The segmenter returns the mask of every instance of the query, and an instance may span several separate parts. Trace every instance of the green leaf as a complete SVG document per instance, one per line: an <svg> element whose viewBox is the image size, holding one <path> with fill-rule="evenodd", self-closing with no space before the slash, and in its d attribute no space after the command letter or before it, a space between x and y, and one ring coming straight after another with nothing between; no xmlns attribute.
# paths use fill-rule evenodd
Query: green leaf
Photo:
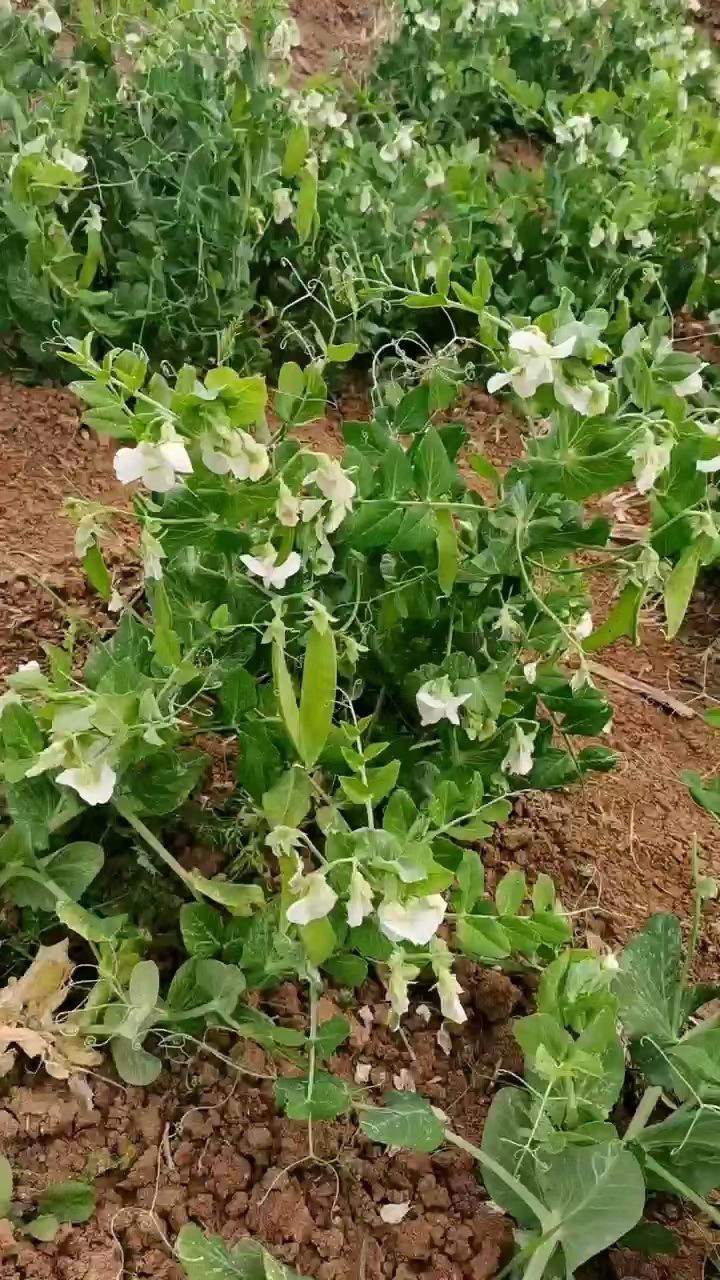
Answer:
<svg viewBox="0 0 720 1280"><path fill-rule="evenodd" d="M618 1240L618 1246L649 1255L661 1254L676 1255L679 1251L679 1241L677 1235L667 1227L657 1222L643 1222L633 1228Z"/></svg>
<svg viewBox="0 0 720 1280"><path fill-rule="evenodd" d="M345 363L353 359L359 349L357 342L346 342L339 344L329 344L326 352L327 358L330 362L337 363Z"/></svg>
<svg viewBox="0 0 720 1280"><path fill-rule="evenodd" d="M250 884L240 884L226 880L219 876L209 879L194 870L189 873L190 882L196 891L225 907L234 917L250 917L256 908L261 908L264 904L264 895L261 886Z"/></svg>
<svg viewBox="0 0 720 1280"><path fill-rule="evenodd" d="M225 938L225 923L221 914L207 903L184 904L180 912L180 929L184 944L189 955L196 957L209 957L217 954L222 948Z"/></svg>
<svg viewBox="0 0 720 1280"><path fill-rule="evenodd" d="M675 1040L679 1031L677 993L681 977L683 949L682 929L677 917L667 914L657 914L650 918L640 931L631 938L619 954L619 971L614 982L614 991L619 1000L619 1018L626 1032L631 1038L647 1036L666 1043Z"/></svg>
<svg viewBox="0 0 720 1280"><path fill-rule="evenodd" d="M350 1032L350 1024L343 1016L335 1016L320 1025L317 1030L315 1041L318 1053L323 1057L331 1057L338 1047L346 1041Z"/></svg>
<svg viewBox="0 0 720 1280"><path fill-rule="evenodd" d="M334 1119L350 1110L353 1099L352 1089L346 1082L325 1072L316 1072L312 1087L308 1078L282 1078L277 1080L274 1087L276 1102L285 1112L289 1118L297 1120L325 1120Z"/></svg>
<svg viewBox="0 0 720 1280"><path fill-rule="evenodd" d="M493 1100L488 1113L482 1136L482 1151L517 1178L525 1189L538 1197L539 1189L537 1184L536 1163L529 1153L520 1165L518 1154L527 1144L533 1127L529 1114L531 1095L524 1089L509 1087L500 1090ZM523 1198L487 1166L483 1166L482 1175L486 1188L492 1199L522 1226L536 1229L539 1222Z"/></svg>
<svg viewBox="0 0 720 1280"><path fill-rule="evenodd" d="M238 756L236 764L236 775L239 783L255 801L260 801L264 792L268 791L281 770L283 762L280 751L268 726L259 720L245 723L238 733Z"/></svg>
<svg viewBox="0 0 720 1280"><path fill-rule="evenodd" d="M61 1224L53 1214L39 1215L30 1220L24 1227L24 1231L32 1238L41 1242L49 1242L53 1241Z"/></svg>
<svg viewBox="0 0 720 1280"><path fill-rule="evenodd" d="M220 1236L206 1236L200 1228L192 1224L187 1224L181 1228L176 1241L177 1256L189 1280L302 1280L296 1273L276 1260L256 1241L245 1239L230 1247Z"/></svg>
<svg viewBox="0 0 720 1280"><path fill-rule="evenodd" d="M160 1059L142 1048L133 1044L131 1040L118 1036L111 1039L110 1046L115 1066L121 1078L128 1084L144 1087L154 1082L160 1074L162 1069L162 1063Z"/></svg>
<svg viewBox="0 0 720 1280"><path fill-rule="evenodd" d="M438 580L441 590L447 595L451 594L458 570L460 560L458 542L451 512L447 509L440 509L435 512L436 531L438 555Z"/></svg>
<svg viewBox="0 0 720 1280"><path fill-rule="evenodd" d="M425 384L421 384L405 395L395 408L393 421L396 432L400 435L413 434L422 430L427 425L429 417L429 387Z"/></svg>
<svg viewBox="0 0 720 1280"><path fill-rule="evenodd" d="M287 142L282 164L282 177L287 178L295 177L301 170L308 155L310 139L306 124L297 124L291 131Z"/></svg>
<svg viewBox="0 0 720 1280"><path fill-rule="evenodd" d="M457 942L462 952L473 958L487 962L493 962L510 956L512 949L508 933L496 919L491 917L474 916L471 918L459 920L457 926Z"/></svg>
<svg viewBox="0 0 720 1280"><path fill-rule="evenodd" d="M500 492L502 485L502 478L500 474L493 464L483 454L471 454L468 460L470 466L477 475L491 483L497 492Z"/></svg>
<svg viewBox="0 0 720 1280"><path fill-rule="evenodd" d="M506 873L501 879L496 887L495 902L498 914L502 916L514 916L518 914L525 898L527 889L525 875L521 870L514 870Z"/></svg>
<svg viewBox="0 0 720 1280"><path fill-rule="evenodd" d="M473 850L463 850L461 862L457 872L457 879L460 891L460 912L465 913L471 912L477 901L483 897L485 885L485 876L483 864L479 854Z"/></svg>
<svg viewBox="0 0 720 1280"><path fill-rule="evenodd" d="M83 559L83 568L89 582L104 601L109 601L112 593L112 578L106 565L101 550L95 542L88 550Z"/></svg>
<svg viewBox="0 0 720 1280"><path fill-rule="evenodd" d="M231 726L238 726L241 722L243 714L257 705L257 681L245 668L238 666L224 676L218 692L218 696L224 717Z"/></svg>
<svg viewBox="0 0 720 1280"><path fill-rule="evenodd" d="M68 1181L53 1185L47 1188L41 1197L38 1206L39 1212L44 1215L51 1214L61 1223L79 1223L87 1221L93 1214L95 1207L95 1192L91 1185L77 1181Z"/></svg>
<svg viewBox="0 0 720 1280"><path fill-rule="evenodd" d="M99 943L112 941L123 927L127 919L125 915L102 917L70 901L56 903L55 912L59 920L71 930L88 941Z"/></svg>
<svg viewBox="0 0 720 1280"><path fill-rule="evenodd" d="M332 956L322 964L323 969L338 985L356 988L361 986L365 981L368 975L368 964L362 957L350 954L343 954Z"/></svg>
<svg viewBox="0 0 720 1280"><path fill-rule="evenodd" d="M309 777L305 770L296 765L284 773L273 787L262 796L263 813L271 827L280 826L299 827L307 816L311 806L311 794Z"/></svg>
<svg viewBox="0 0 720 1280"><path fill-rule="evenodd" d="M430 501L438 499L450 493L455 479L455 472L437 430L430 425L423 434L418 445L414 450L412 455L413 467L418 493L423 498Z"/></svg>
<svg viewBox="0 0 720 1280"><path fill-rule="evenodd" d="M77 841L64 846L42 860L42 867L57 885L73 900L78 900L103 868L104 854L101 846L88 841Z"/></svg>
<svg viewBox="0 0 720 1280"><path fill-rule="evenodd" d="M382 766L366 769L366 777L372 802L376 804L391 792L398 778L400 767L400 760L393 760Z"/></svg>
<svg viewBox="0 0 720 1280"><path fill-rule="evenodd" d="M680 776L683 782L687 785L694 800L699 805L709 813L720 816L720 777L713 779L703 779L699 773L693 770L682 770Z"/></svg>
<svg viewBox="0 0 720 1280"><path fill-rule="evenodd" d="M686 612L701 562L704 546L703 539L697 538L687 546L666 581L664 589L664 600L667 623L668 640L674 638L680 628Z"/></svg>
<svg viewBox="0 0 720 1280"><path fill-rule="evenodd" d="M192 749L184 750L170 748L158 751L136 763L131 770L127 770L123 777L123 787L134 803L146 814L161 816L176 811L200 782L208 767L208 757L204 751Z"/></svg>
<svg viewBox="0 0 720 1280"><path fill-rule="evenodd" d="M636 645L639 641L638 627L640 610L647 591L646 586L628 582L625 586L605 622L583 641L583 649L587 652L596 652L614 643L619 639L626 636Z"/></svg>
<svg viewBox="0 0 720 1280"><path fill-rule="evenodd" d="M314 765L324 748L332 725L337 683L337 661L335 636L329 624L322 632L314 625L310 629L305 656L299 713L299 739L302 758L308 770Z"/></svg>
<svg viewBox="0 0 720 1280"><path fill-rule="evenodd" d="M640 1221L645 1205L645 1182L641 1168L635 1156L618 1142L606 1142L583 1147L569 1145L558 1155L544 1155L537 1174L541 1195L552 1215L550 1222L558 1222L553 1234L562 1246L568 1275L572 1275L580 1265L612 1245Z"/></svg>
<svg viewBox="0 0 720 1280"><path fill-rule="evenodd" d="M300 934L304 948L311 963L318 967L324 964L333 953L337 945L337 938L332 925L328 919L324 918L312 921L308 924L300 927Z"/></svg>
<svg viewBox="0 0 720 1280"><path fill-rule="evenodd" d="M13 1194L13 1177L12 1170L9 1160L4 1156L0 1155L0 1218L6 1216L6 1212L12 1200Z"/></svg>
<svg viewBox="0 0 720 1280"><path fill-rule="evenodd" d="M409 1149L428 1153L436 1150L445 1141L445 1131L442 1123L427 1100L415 1093L390 1091L384 1095L384 1107L362 1108L359 1112L360 1127L367 1137L373 1141L384 1145Z"/></svg>

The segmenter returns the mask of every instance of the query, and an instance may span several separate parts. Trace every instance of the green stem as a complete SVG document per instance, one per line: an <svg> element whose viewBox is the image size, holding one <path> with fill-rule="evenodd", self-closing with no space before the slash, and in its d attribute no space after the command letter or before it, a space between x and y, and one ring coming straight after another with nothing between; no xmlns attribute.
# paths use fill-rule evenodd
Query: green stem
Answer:
<svg viewBox="0 0 720 1280"><path fill-rule="evenodd" d="M523 1280L540 1280L556 1248L557 1238L554 1233L547 1239L542 1241L535 1250L523 1275Z"/></svg>
<svg viewBox="0 0 720 1280"><path fill-rule="evenodd" d="M445 1134L447 1142L469 1153L484 1167L491 1171L496 1177L507 1185L527 1206L538 1220L544 1228L548 1218L547 1210L540 1200L520 1182L518 1178L511 1174L500 1164L482 1150L453 1132L446 1129Z"/></svg>
<svg viewBox="0 0 720 1280"><path fill-rule="evenodd" d="M202 901L202 896L195 887L191 876L157 838L141 819L137 816L129 803L121 799L117 799L114 803L117 811L167 866L183 881L197 901Z"/></svg>
<svg viewBox="0 0 720 1280"><path fill-rule="evenodd" d="M716 1226L720 1226L720 1211L711 1206L695 1191L673 1175L645 1152L644 1159L646 1167L660 1176L677 1194L691 1203L703 1213L707 1215Z"/></svg>
<svg viewBox="0 0 720 1280"><path fill-rule="evenodd" d="M689 977L693 967L701 930L702 916L702 899L698 890L699 875L697 834L694 833L691 848L691 861L693 884L693 917L690 934L679 981L675 994L674 1005L674 1024L678 1033L680 1032L682 1001L688 986Z"/></svg>
<svg viewBox="0 0 720 1280"><path fill-rule="evenodd" d="M662 1088L658 1086L651 1086L646 1089L623 1137L623 1142L626 1143L638 1137L649 1121L662 1095Z"/></svg>

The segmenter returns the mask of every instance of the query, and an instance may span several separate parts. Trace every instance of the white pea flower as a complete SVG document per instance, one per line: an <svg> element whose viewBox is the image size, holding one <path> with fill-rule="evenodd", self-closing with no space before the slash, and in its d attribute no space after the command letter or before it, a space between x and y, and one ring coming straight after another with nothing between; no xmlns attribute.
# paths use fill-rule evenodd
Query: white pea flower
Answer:
<svg viewBox="0 0 720 1280"><path fill-rule="evenodd" d="M148 489L161 493L168 492L179 483L178 476L192 473L192 464L184 443L177 437L169 436L157 444L143 440L137 446L120 448L115 455L114 462L115 475L125 485L141 479Z"/></svg>
<svg viewBox="0 0 720 1280"><path fill-rule="evenodd" d="M385 901L377 911L381 931L394 943L405 939L418 945L426 945L435 934L444 918L447 907L445 900L440 893L428 896L410 899L404 904L396 900Z"/></svg>
<svg viewBox="0 0 720 1280"><path fill-rule="evenodd" d="M30 660L19 665L16 671L8 676L8 682L14 690L32 690L41 688L47 683L47 679L43 673L37 660Z"/></svg>
<svg viewBox="0 0 720 1280"><path fill-rule="evenodd" d="M248 42L246 34L242 27L235 25L229 31L227 37L227 48L229 53L235 56L242 54L248 48Z"/></svg>
<svg viewBox="0 0 720 1280"><path fill-rule="evenodd" d="M331 533L335 531L347 514L351 512L356 490L355 484L337 461L321 453L317 458L318 464L316 470L306 476L305 485L315 483L325 498L330 499L331 507L330 516L324 521L325 533Z"/></svg>
<svg viewBox="0 0 720 1280"><path fill-rule="evenodd" d="M705 460L701 459L696 462L696 467L699 472L710 474L720 469L720 454L710 459Z"/></svg>
<svg viewBox="0 0 720 1280"><path fill-rule="evenodd" d="M560 373L555 376L554 389L557 400L562 404L572 408L578 413L584 416L598 416L606 411L610 392L608 384L595 379L587 383L567 383Z"/></svg>
<svg viewBox="0 0 720 1280"><path fill-rule="evenodd" d="M302 887L305 891L302 897L291 904L286 913L289 922L299 925L306 925L315 920L326 918L334 906L337 900L337 895L327 881L322 872L313 872L303 878Z"/></svg>
<svg viewBox="0 0 720 1280"><path fill-rule="evenodd" d="M583 688L587 686L593 687L593 684L589 669L585 661L581 660L580 664L574 673L570 682L570 686L573 693L577 693Z"/></svg>
<svg viewBox="0 0 720 1280"><path fill-rule="evenodd" d="M644 428L642 439L628 450L628 456L633 460L633 471L637 492L641 494L648 493L653 487L658 476L668 467L671 458L673 443L670 439L657 443L650 428Z"/></svg>
<svg viewBox="0 0 720 1280"><path fill-rule="evenodd" d="M533 766L534 746L537 728L527 731L516 722L513 726L513 737L508 750L500 766L503 772L519 776L527 776L531 771Z"/></svg>
<svg viewBox="0 0 720 1280"><path fill-rule="evenodd" d="M418 691L416 695L416 702L422 727L433 725L444 719L455 725L459 725L459 708L470 699L471 693L459 695L453 695L447 678L426 682Z"/></svg>
<svg viewBox="0 0 720 1280"><path fill-rule="evenodd" d="M420 973L419 967L406 961L404 953L400 951L393 951L388 962L389 975L386 989L395 1018L399 1020L409 1010L409 985Z"/></svg>
<svg viewBox="0 0 720 1280"><path fill-rule="evenodd" d="M467 1015L458 997L463 993L463 989L449 966L441 966L437 972L437 982L434 988L438 993L440 1001L443 1018L456 1023L461 1023L467 1021Z"/></svg>
<svg viewBox="0 0 720 1280"><path fill-rule="evenodd" d="M57 12L51 4L46 3L41 6L42 18L42 26L52 34L59 35L62 31L62 22Z"/></svg>
<svg viewBox="0 0 720 1280"><path fill-rule="evenodd" d="M703 388L703 384L700 370L698 369L685 378L678 382L672 384L672 388L676 395L684 398L699 394Z"/></svg>
<svg viewBox="0 0 720 1280"><path fill-rule="evenodd" d="M510 336L508 347L518 362L509 370L497 373L490 378L486 388L490 394L510 383L516 394L523 398L532 397L541 385L554 382L554 363L571 355L575 345L575 336L571 337L556 345L552 344L536 325L514 331Z"/></svg>
<svg viewBox="0 0 720 1280"><path fill-rule="evenodd" d="M296 527L300 518L300 501L291 491L281 478L279 485L279 493L275 508L276 517L284 527Z"/></svg>
<svg viewBox="0 0 720 1280"><path fill-rule="evenodd" d="M161 542L151 534L145 527L141 536L141 549L144 579L158 581L162 579L163 575L162 561L167 557Z"/></svg>
<svg viewBox="0 0 720 1280"><path fill-rule="evenodd" d="M87 166L88 161L86 157L58 144L53 149L52 156L55 162L75 174L79 174L83 172Z"/></svg>
<svg viewBox="0 0 720 1280"><path fill-rule="evenodd" d="M610 135L607 144L606 149L609 156L614 159L620 159L625 153L629 144L629 140L627 136L623 135L617 127L613 126L610 131Z"/></svg>
<svg viewBox="0 0 720 1280"><path fill-rule="evenodd" d="M618 972L620 967L618 960L615 954L609 951L603 958L601 962L601 967L607 971L613 973L613 974Z"/></svg>
<svg viewBox="0 0 720 1280"><path fill-rule="evenodd" d="M512 641L520 637L523 633L522 625L518 621L515 613L507 602L504 602L498 612L497 617L492 625L492 630L497 631L501 640L507 642Z"/></svg>
<svg viewBox="0 0 720 1280"><path fill-rule="evenodd" d="M350 894L347 904L347 922L350 927L356 927L360 925L365 917L373 911L373 891L370 885L358 869L354 867L352 872L350 886Z"/></svg>
<svg viewBox="0 0 720 1280"><path fill-rule="evenodd" d="M416 127L414 121L400 126L394 138L380 149L379 155L382 160L388 163L394 163L403 155L409 155L414 145L413 132Z"/></svg>
<svg viewBox="0 0 720 1280"><path fill-rule="evenodd" d="M655 238L652 232L647 228L643 228L631 233L629 238L633 247L643 249L649 249L654 245Z"/></svg>
<svg viewBox="0 0 720 1280"><path fill-rule="evenodd" d="M285 58L289 57L292 49L300 44L301 40L300 32L297 22L292 17L287 17L278 22L268 45L270 57L278 57Z"/></svg>
<svg viewBox="0 0 720 1280"><path fill-rule="evenodd" d="M440 15L438 14L423 10L415 14L415 24L429 32L437 32L441 24Z"/></svg>
<svg viewBox="0 0 720 1280"><path fill-rule="evenodd" d="M604 242L606 234L604 227L600 223L596 222L592 227L588 241L589 247L593 248L597 247Z"/></svg>
<svg viewBox="0 0 720 1280"><path fill-rule="evenodd" d="M301 518L303 523L308 523L315 519L323 509L325 503L325 499L300 499L300 510Z"/></svg>
<svg viewBox="0 0 720 1280"><path fill-rule="evenodd" d="M573 634L579 641L587 638L591 635L593 628L593 621L591 612L587 609L581 616L577 623L573 626Z"/></svg>
<svg viewBox="0 0 720 1280"><path fill-rule="evenodd" d="M270 465L267 450L248 433L240 429L225 429L204 434L201 440L201 455L204 465L215 474L222 475L230 473L238 480L258 481L266 473Z"/></svg>
<svg viewBox="0 0 720 1280"><path fill-rule="evenodd" d="M426 188L431 189L443 185L445 181L445 173L441 164L437 160L429 166L426 174L425 181Z"/></svg>
<svg viewBox="0 0 720 1280"><path fill-rule="evenodd" d="M528 684L532 685L536 682L538 663L537 661L531 661L523 665L523 675Z"/></svg>
<svg viewBox="0 0 720 1280"><path fill-rule="evenodd" d="M87 804L93 806L109 802L112 796L117 776L115 771L107 762L98 761L66 769L57 775L56 782L67 786L75 790Z"/></svg>
<svg viewBox="0 0 720 1280"><path fill-rule="evenodd" d="M577 116L571 116L562 124L557 125L554 130L556 139L561 145L585 139L586 135L592 131L593 125L591 116L587 114Z"/></svg>
<svg viewBox="0 0 720 1280"><path fill-rule="evenodd" d="M268 548L266 556L260 557L249 554L244 554L239 557L241 561L252 575L262 578L265 588L284 588L289 578L300 570L302 563L300 555L296 552L291 552L281 564L276 564L278 553L274 548Z"/></svg>
<svg viewBox="0 0 720 1280"><path fill-rule="evenodd" d="M285 187L281 187L274 190L272 195L273 213L273 220L277 225L293 217L294 209L291 190Z"/></svg>

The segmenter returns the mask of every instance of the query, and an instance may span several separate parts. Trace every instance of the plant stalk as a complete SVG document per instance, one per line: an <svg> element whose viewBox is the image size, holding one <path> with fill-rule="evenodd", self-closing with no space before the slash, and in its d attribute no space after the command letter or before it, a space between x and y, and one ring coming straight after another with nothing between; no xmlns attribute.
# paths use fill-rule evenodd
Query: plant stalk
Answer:
<svg viewBox="0 0 720 1280"><path fill-rule="evenodd" d="M119 799L114 802L117 811L157 855L185 884L196 901L202 901L202 896L195 887L189 874L157 838L141 819L137 816L131 806L125 800Z"/></svg>

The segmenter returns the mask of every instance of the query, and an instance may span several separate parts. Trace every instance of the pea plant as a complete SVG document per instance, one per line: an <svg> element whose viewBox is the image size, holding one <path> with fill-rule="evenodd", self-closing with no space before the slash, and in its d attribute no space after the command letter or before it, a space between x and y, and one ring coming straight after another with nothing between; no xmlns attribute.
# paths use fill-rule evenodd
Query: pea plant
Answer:
<svg viewBox="0 0 720 1280"><path fill-rule="evenodd" d="M695 889L696 913L691 949L684 955L681 925L675 916L654 915L617 956L568 949L545 969L540 982L536 1012L515 1022L515 1034L525 1058L526 1084L501 1088L492 1102L479 1149L452 1130L447 1117L416 1094L388 1093L383 1107L360 1106L360 1128L373 1142L431 1152L446 1143L474 1155L489 1195L518 1223L516 1265L523 1264L524 1277L541 1277L561 1263L568 1273L615 1243L646 1251L673 1252L677 1242L666 1226L645 1217L646 1197L656 1191L681 1195L717 1226L720 1215L703 1197L719 1185L716 1017L697 1019L697 1011L718 995L718 986L693 985L689 980L702 903L718 893L715 882L698 876ZM628 1081L645 1086L629 1118L622 1104ZM631 1065L628 1079L624 1060L628 1045Z"/></svg>

